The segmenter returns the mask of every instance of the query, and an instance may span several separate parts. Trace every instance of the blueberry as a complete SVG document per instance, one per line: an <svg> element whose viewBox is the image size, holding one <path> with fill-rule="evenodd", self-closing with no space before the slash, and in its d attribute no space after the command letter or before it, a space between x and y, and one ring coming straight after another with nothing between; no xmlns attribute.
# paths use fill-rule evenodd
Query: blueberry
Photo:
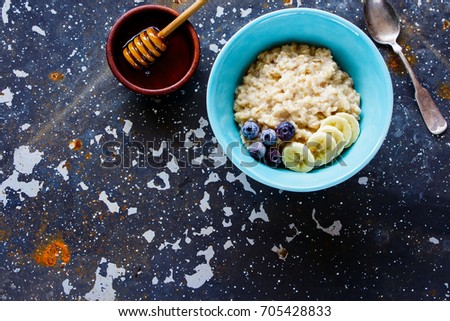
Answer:
<svg viewBox="0 0 450 321"><path fill-rule="evenodd" d="M278 137L279 138L283 141L290 141L294 136L295 132L295 128L293 124L289 122L286 121L279 124L276 129L276 133Z"/></svg>
<svg viewBox="0 0 450 321"><path fill-rule="evenodd" d="M277 137L276 132L272 129L266 129L261 132L261 137L260 135L261 141L262 143L267 146L273 146L276 142Z"/></svg>
<svg viewBox="0 0 450 321"><path fill-rule="evenodd" d="M266 147L260 142L254 142L247 148L251 156L257 160L261 160L264 156L266 153Z"/></svg>
<svg viewBox="0 0 450 321"><path fill-rule="evenodd" d="M252 121L248 121L242 126L241 131L243 136L247 139L251 140L257 137L260 129L256 122Z"/></svg>
<svg viewBox="0 0 450 321"><path fill-rule="evenodd" d="M264 158L265 164L271 167L276 167L280 164L282 160L282 156L278 148L272 147L266 153Z"/></svg>

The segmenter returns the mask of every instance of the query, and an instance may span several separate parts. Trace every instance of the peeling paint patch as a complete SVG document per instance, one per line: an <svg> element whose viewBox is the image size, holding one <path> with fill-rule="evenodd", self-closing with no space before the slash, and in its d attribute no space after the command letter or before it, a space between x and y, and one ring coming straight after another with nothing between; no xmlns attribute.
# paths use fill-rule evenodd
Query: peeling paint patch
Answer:
<svg viewBox="0 0 450 321"><path fill-rule="evenodd" d="M4 181L0 185L0 201L5 207L8 201L7 196L7 190L8 188L19 193L20 201L24 200L22 193L30 197L36 197L43 185L43 183L33 179L29 181L19 181L19 174L31 175L34 169L34 168L42 159L43 152L37 151L31 152L29 146L20 146L19 148L15 149L13 157L15 169L14 169L12 174Z"/></svg>
<svg viewBox="0 0 450 321"><path fill-rule="evenodd" d="M204 212L209 209L211 209L210 204L209 206L209 201L210 197L209 193L205 191L204 194L203 198L204 199L200 200L200 205L199 205L202 211L203 212Z"/></svg>
<svg viewBox="0 0 450 321"><path fill-rule="evenodd" d="M429 239L429 243L430 242L434 244L439 244L440 243L438 239L434 237L430 237Z"/></svg>
<svg viewBox="0 0 450 321"><path fill-rule="evenodd" d="M246 173L242 173L237 176L236 176L229 172L227 172L226 176L226 180L231 183L238 181L243 185L244 189L245 190L251 192L256 195L256 192L250 185L245 174Z"/></svg>
<svg viewBox="0 0 450 321"><path fill-rule="evenodd" d="M74 288L70 283L69 279L65 279L62 283L63 291L66 295L69 295L72 289L74 289Z"/></svg>
<svg viewBox="0 0 450 321"><path fill-rule="evenodd" d="M23 174L31 174L35 166L42 160L43 152L37 151L31 152L29 146L21 146L14 150L14 163L15 169L19 172Z"/></svg>
<svg viewBox="0 0 450 321"><path fill-rule="evenodd" d="M10 88L8 86L6 89L2 90L2 94L0 96L0 103L4 103L9 107L13 106L12 105L12 102L14 94L12 93Z"/></svg>
<svg viewBox="0 0 450 321"><path fill-rule="evenodd" d="M8 12L10 9L11 4L11 0L5 0L5 1L2 7L2 20L4 24L7 24L9 21Z"/></svg>
<svg viewBox="0 0 450 321"><path fill-rule="evenodd" d="M134 123L129 120L125 120L125 123L123 128L123 132L127 135L129 135L130 132L133 125L133 124Z"/></svg>
<svg viewBox="0 0 450 321"><path fill-rule="evenodd" d="M148 181L147 185L149 188L153 188L161 191L162 190L166 190L170 189L169 175L167 173L163 172L159 173L156 175L161 179L163 184L160 185L155 182L155 179L152 179L149 183Z"/></svg>
<svg viewBox="0 0 450 321"><path fill-rule="evenodd" d="M13 72L16 76L16 77L20 78L24 78L28 76L29 76L29 74L22 70L20 70L14 69Z"/></svg>
<svg viewBox="0 0 450 321"><path fill-rule="evenodd" d="M32 32L33 31L43 36L46 36L46 32L41 28L38 26L34 25L32 28Z"/></svg>
<svg viewBox="0 0 450 321"><path fill-rule="evenodd" d="M67 167L68 162L66 161L61 161L57 167L56 169L61 176L62 176L65 181L69 180L68 169L68 165Z"/></svg>
<svg viewBox="0 0 450 321"><path fill-rule="evenodd" d="M153 230L149 230L142 234L144 235L141 235L145 238L148 243L152 242L152 240L153 240L155 236L155 232Z"/></svg>
<svg viewBox="0 0 450 321"><path fill-rule="evenodd" d="M210 261L214 255L214 251L212 246L209 246L206 250L197 252L197 256L204 256L206 261L207 262L197 265L194 269L195 273L191 275L185 274L185 278L187 282L187 286L194 289L199 288L203 285L213 277L213 273L212 269L210 265Z"/></svg>
<svg viewBox="0 0 450 321"><path fill-rule="evenodd" d="M335 221L334 222L332 225L326 228L322 227L318 221L315 217L316 210L314 209L313 208L312 215L312 219L315 221L317 229L319 229L333 236L338 236L340 235L340 231L342 227L342 225L340 221L339 220Z"/></svg>
<svg viewBox="0 0 450 321"><path fill-rule="evenodd" d="M108 207L108 211L112 213L118 213L119 211L119 206L117 202L110 202L108 198L108 196L105 191L102 191L99 196L99 200L104 202L107 206Z"/></svg>
<svg viewBox="0 0 450 321"><path fill-rule="evenodd" d="M250 8L246 9L240 9L240 13L241 17L246 17L251 14L252 10L253 9Z"/></svg>
<svg viewBox="0 0 450 321"><path fill-rule="evenodd" d="M118 278L125 274L125 268L118 268L117 265L109 262L104 258L102 258L99 265L96 270L95 276L96 276L95 282L92 290L85 295L85 299L91 301L111 301L115 300L116 292L113 288L113 281Z"/></svg>
<svg viewBox="0 0 450 321"><path fill-rule="evenodd" d="M269 219L267 214L263 207L263 202L262 204L261 202L259 211L255 211L257 210L253 209L249 217L249 219L252 223L257 219L261 219L266 222L269 222Z"/></svg>
<svg viewBox="0 0 450 321"><path fill-rule="evenodd" d="M358 179L358 183L361 185L367 185L368 183L368 177L361 177Z"/></svg>

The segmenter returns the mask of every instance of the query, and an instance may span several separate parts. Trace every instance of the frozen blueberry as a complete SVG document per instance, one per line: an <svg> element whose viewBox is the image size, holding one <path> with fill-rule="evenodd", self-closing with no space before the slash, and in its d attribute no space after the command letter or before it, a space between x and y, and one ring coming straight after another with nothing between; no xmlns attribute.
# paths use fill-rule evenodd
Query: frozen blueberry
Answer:
<svg viewBox="0 0 450 321"><path fill-rule="evenodd" d="M289 122L286 121L279 124L276 129L276 133L278 137L279 138L283 141L290 141L294 136L295 132L295 128L293 124Z"/></svg>
<svg viewBox="0 0 450 321"><path fill-rule="evenodd" d="M247 139L251 140L257 137L259 133L259 127L256 122L252 121L246 121L248 122L244 123L241 129L242 135Z"/></svg>
<svg viewBox="0 0 450 321"><path fill-rule="evenodd" d="M276 167L280 164L282 160L282 156L278 148L272 147L266 153L264 157L265 164L271 167Z"/></svg>
<svg viewBox="0 0 450 321"><path fill-rule="evenodd" d="M264 129L261 133L261 134L260 138L262 143L267 146L272 146L276 143L277 137L276 132L272 129Z"/></svg>
<svg viewBox="0 0 450 321"><path fill-rule="evenodd" d="M254 142L247 148L251 156L257 160L261 160L264 156L266 153L266 149L265 145L260 142Z"/></svg>

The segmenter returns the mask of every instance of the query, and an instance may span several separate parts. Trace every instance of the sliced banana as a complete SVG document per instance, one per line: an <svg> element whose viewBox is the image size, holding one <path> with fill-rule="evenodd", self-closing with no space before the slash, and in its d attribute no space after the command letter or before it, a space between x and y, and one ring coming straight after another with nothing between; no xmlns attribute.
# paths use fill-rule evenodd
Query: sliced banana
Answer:
<svg viewBox="0 0 450 321"><path fill-rule="evenodd" d="M298 142L292 142L287 144L283 149L282 154L282 160L286 168L296 171L301 172L309 172L314 168L315 164L315 159L313 155L306 145Z"/></svg>
<svg viewBox="0 0 450 321"><path fill-rule="evenodd" d="M314 156L315 160L315 166L321 166L331 161L336 155L336 141L330 133L318 131L311 135L306 144L308 148Z"/></svg>
<svg viewBox="0 0 450 321"><path fill-rule="evenodd" d="M351 127L352 133L351 139L346 144L345 148L347 148L355 142L359 135L360 131L360 126L358 120L352 115L347 113L341 112L343 113L338 113L335 115L343 118L347 120Z"/></svg>
<svg viewBox="0 0 450 321"><path fill-rule="evenodd" d="M335 127L334 126L326 125L327 126L320 127L318 131L319 132L323 132L331 134L334 139L335 139L336 143L336 156L343 152L344 147L347 143L342 132Z"/></svg>
<svg viewBox="0 0 450 321"><path fill-rule="evenodd" d="M344 118L336 115L333 115L323 119L320 127L328 126L327 125L335 127L340 131L343 133L345 141L347 141L347 142L346 146L351 139L352 137L352 129L348 121Z"/></svg>

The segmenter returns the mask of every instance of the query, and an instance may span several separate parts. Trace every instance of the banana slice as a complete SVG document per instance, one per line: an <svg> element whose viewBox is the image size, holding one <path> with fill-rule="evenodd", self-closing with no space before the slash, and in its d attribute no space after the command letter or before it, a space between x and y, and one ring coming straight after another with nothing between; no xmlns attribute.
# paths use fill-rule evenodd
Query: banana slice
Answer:
<svg viewBox="0 0 450 321"><path fill-rule="evenodd" d="M348 121L344 118L336 115L331 115L333 116L329 116L323 120L322 120L320 128L328 125L331 126L335 127L340 131L343 133L346 143L347 141L346 146L352 137L352 130L351 126Z"/></svg>
<svg viewBox="0 0 450 321"><path fill-rule="evenodd" d="M342 117L348 121L351 127L352 133L351 139L348 142L345 147L346 148L353 144L355 142L359 135L360 131L360 126L358 121L353 115L346 113L342 113L337 113L336 116Z"/></svg>
<svg viewBox="0 0 450 321"><path fill-rule="evenodd" d="M340 154L341 154L347 142L344 138L344 136L342 132L335 127L330 125L326 125L324 126L319 128L318 132L323 132L331 134L334 139L335 139L336 143L336 153L335 157Z"/></svg>
<svg viewBox="0 0 450 321"><path fill-rule="evenodd" d="M313 155L306 145L298 142L292 142L287 144L283 149L282 154L282 160L286 168L296 171L301 172L307 172L311 171L314 167L315 163L315 159Z"/></svg>
<svg viewBox="0 0 450 321"><path fill-rule="evenodd" d="M325 164L329 162L336 156L337 146L336 141L331 134L326 132L318 131L311 135L306 144L308 148L314 156L315 160L315 166L320 166Z"/></svg>

